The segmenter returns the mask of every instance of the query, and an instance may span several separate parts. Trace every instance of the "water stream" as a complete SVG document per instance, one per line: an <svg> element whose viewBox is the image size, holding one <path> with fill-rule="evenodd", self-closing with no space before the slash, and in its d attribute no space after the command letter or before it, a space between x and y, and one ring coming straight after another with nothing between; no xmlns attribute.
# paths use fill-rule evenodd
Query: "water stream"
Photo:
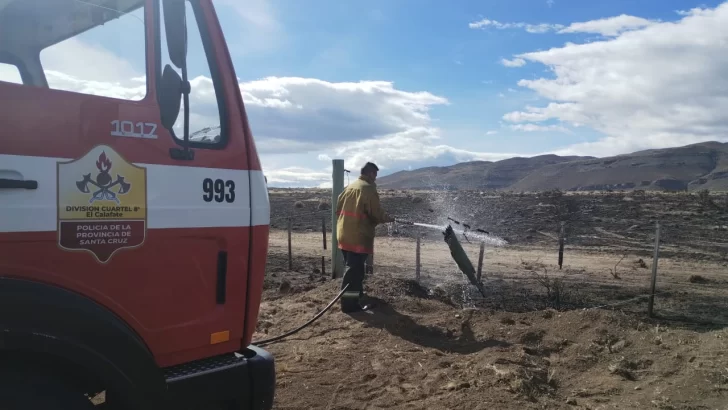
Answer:
<svg viewBox="0 0 728 410"><path fill-rule="evenodd" d="M468 239L475 239L480 242L484 242L489 245L496 246L504 246L507 242L503 239L498 237L475 231L469 231L465 232L464 230L460 229L453 228L453 230L456 234L463 235L467 236ZM447 228L443 225L439 225L420 223L413 223L413 225L443 231Z"/></svg>

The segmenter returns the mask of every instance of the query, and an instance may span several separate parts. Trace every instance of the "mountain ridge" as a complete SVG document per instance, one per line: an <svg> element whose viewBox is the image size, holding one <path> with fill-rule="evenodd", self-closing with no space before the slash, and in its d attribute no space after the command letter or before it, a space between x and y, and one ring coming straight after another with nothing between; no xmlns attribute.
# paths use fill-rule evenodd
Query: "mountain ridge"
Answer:
<svg viewBox="0 0 728 410"><path fill-rule="evenodd" d="M728 190L728 144L715 141L707 141L678 147L643 150L631 153L601 158L588 156L562 156L548 154L531 157L515 157L497 161L470 161L442 167L429 167L408 171L400 171L378 178L377 186L387 189L432 189L534 191L557 189L568 191L593 191L617 189L635 189L675 191L704 189L719 190Z"/></svg>

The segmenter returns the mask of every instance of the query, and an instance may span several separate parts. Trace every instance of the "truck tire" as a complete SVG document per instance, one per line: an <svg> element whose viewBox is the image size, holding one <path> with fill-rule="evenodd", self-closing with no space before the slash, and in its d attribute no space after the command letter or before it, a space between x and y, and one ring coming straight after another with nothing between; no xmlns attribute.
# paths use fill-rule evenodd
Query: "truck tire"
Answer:
<svg viewBox="0 0 728 410"><path fill-rule="evenodd" d="M53 377L41 372L33 373L13 367L0 368L0 409L7 410L22 410L33 409L56 410L92 410L96 407L83 392L78 391L58 377Z"/></svg>

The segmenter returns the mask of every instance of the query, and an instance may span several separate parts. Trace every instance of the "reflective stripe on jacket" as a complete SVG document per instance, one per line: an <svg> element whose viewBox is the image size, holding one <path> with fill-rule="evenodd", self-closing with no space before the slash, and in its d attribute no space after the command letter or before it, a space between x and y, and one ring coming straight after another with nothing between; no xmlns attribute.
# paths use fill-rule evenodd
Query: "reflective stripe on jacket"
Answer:
<svg viewBox="0 0 728 410"><path fill-rule="evenodd" d="M360 176L357 180L347 186L337 199L337 233L338 247L343 250L365 254L372 254L375 234L375 227L379 224L394 221L381 207L380 200L376 188L376 184L369 182L366 177Z"/></svg>

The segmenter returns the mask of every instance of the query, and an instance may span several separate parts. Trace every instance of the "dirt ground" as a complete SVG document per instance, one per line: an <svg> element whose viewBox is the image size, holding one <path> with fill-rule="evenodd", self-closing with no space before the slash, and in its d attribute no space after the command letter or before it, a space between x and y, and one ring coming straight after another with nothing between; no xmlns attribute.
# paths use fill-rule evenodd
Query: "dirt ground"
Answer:
<svg viewBox="0 0 728 410"><path fill-rule="evenodd" d="M344 315L337 304L317 322L282 342L267 346L277 359L278 374L275 409L562 409L654 408L659 409L728 409L728 359L725 355L728 332L728 266L719 246L695 244L668 236L659 264L654 319L646 316L652 263L649 230L636 235L633 220L617 211L593 210L603 222L609 212L626 222L595 224L592 219L578 223L582 210L582 197L573 213L562 269L558 270L555 229L539 229L529 210L499 231L472 216L487 231L510 238L506 247L486 247L483 277L485 298L460 275L438 230L381 227L375 246L374 273L366 279L366 292L375 305L373 312ZM338 292L340 281L330 279L330 230L326 252L322 248L321 219L331 219L319 192L271 194L273 224L265 293L255 340L277 335L299 326L322 309ZM438 201L420 193L406 193L382 200L404 218L442 224ZM683 231L683 237L706 237L713 243L725 243L728 233L718 234L707 225L721 220L724 213L686 205L693 200L682 198L682 206L699 228ZM292 239L293 269L288 268L286 217L296 211ZM526 198L500 213L515 215L545 199ZM415 235L422 236L420 283L415 282ZM479 246L476 240L471 243L460 237L473 264L477 263ZM675 224L664 214L654 213L667 225ZM594 235L605 240L590 241L579 236ZM323 255L326 273L320 272ZM628 240L644 245L630 247ZM487 214L477 208L473 215Z"/></svg>

